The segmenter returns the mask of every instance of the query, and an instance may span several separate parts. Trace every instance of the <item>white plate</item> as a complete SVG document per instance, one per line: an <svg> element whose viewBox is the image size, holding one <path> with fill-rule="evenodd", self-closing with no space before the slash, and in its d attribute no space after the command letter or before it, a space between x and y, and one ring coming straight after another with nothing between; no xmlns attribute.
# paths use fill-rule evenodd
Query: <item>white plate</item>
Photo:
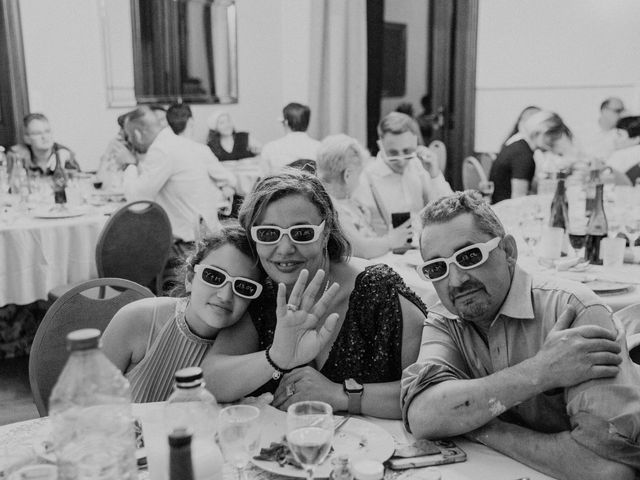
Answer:
<svg viewBox="0 0 640 480"><path fill-rule="evenodd" d="M35 210L30 214L35 218L52 219L68 218L81 216L85 214L87 210L83 209L70 207L63 209L55 209L51 208L47 209Z"/></svg>
<svg viewBox="0 0 640 480"><path fill-rule="evenodd" d="M393 437L384 429L370 422L357 418L351 417L333 438L333 453L329 454L325 461L315 469L315 478L328 478L332 469L331 458L336 455L347 454L352 463L362 459L370 459L384 462L393 455L395 444ZM269 472L285 476L301 478L307 478L304 470L288 465L281 467L277 462L256 460L251 461L257 466ZM263 432L261 447L267 447L273 442L281 442L285 434L283 425L278 429L271 428Z"/></svg>
<svg viewBox="0 0 640 480"><path fill-rule="evenodd" d="M624 293L629 290L633 286L630 284L626 284L614 282L600 281L591 281L584 284L597 294L613 295L614 294Z"/></svg>

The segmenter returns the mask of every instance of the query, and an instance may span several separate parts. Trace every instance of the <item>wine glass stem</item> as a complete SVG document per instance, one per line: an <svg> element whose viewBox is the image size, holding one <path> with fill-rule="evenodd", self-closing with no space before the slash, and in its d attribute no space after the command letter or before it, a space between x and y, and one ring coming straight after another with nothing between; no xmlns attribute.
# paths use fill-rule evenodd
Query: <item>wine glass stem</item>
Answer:
<svg viewBox="0 0 640 480"><path fill-rule="evenodd" d="M307 476L307 480L314 480L314 469L312 468L307 468L306 470Z"/></svg>

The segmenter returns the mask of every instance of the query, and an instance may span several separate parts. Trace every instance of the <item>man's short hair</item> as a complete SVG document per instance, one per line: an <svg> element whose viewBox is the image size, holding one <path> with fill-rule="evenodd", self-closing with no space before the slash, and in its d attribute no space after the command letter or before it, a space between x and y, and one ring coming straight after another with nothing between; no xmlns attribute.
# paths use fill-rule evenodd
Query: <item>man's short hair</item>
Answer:
<svg viewBox="0 0 640 480"><path fill-rule="evenodd" d="M128 124L141 129L146 129L148 121L144 119L147 118L150 120L155 119L155 113L153 117L146 117L151 113L153 113L152 109L148 106L140 106L126 114L124 125Z"/></svg>
<svg viewBox="0 0 640 480"><path fill-rule="evenodd" d="M49 122L48 118L45 115L41 113L28 113L23 119L23 125L25 129L28 128L29 124L33 121L38 120L42 121Z"/></svg>
<svg viewBox="0 0 640 480"><path fill-rule="evenodd" d="M366 160L368 156L365 150L356 139L344 134L328 135L321 143L317 155L316 165L318 177L324 182L342 182L344 171L351 165L361 166Z"/></svg>
<svg viewBox="0 0 640 480"><path fill-rule="evenodd" d="M623 105L623 103L621 99L617 97L609 97L603 101L600 106L601 111L609 107L612 102L618 102Z"/></svg>
<svg viewBox="0 0 640 480"><path fill-rule="evenodd" d="M418 125L413 118L403 113L397 112L391 112L382 119L378 125L377 130L379 138L381 138L386 134L391 134L398 135L406 132L410 132L419 137L420 137Z"/></svg>
<svg viewBox="0 0 640 480"><path fill-rule="evenodd" d="M156 103L152 103L147 106L153 111L161 111L166 112L167 110L163 105Z"/></svg>
<svg viewBox="0 0 640 480"><path fill-rule="evenodd" d="M629 138L632 138L640 136L640 116L627 116L629 117L624 117L619 120L616 125L616 128L624 130L628 133Z"/></svg>
<svg viewBox="0 0 640 480"><path fill-rule="evenodd" d="M449 221L460 215L468 213L473 216L477 227L480 231L492 237L504 237L505 233L504 227L493 210L484 198L476 190L465 190L443 197L428 204L423 211L421 217L422 227L433 224L441 224Z"/></svg>
<svg viewBox="0 0 640 480"><path fill-rule="evenodd" d="M298 103L290 103L283 108L283 117L291 131L299 131L303 132L307 130L310 119L310 107Z"/></svg>
<svg viewBox="0 0 640 480"><path fill-rule="evenodd" d="M190 107L186 104L172 104L167 110L166 118L169 125L175 134L178 135L184 131L187 125L188 120L193 117Z"/></svg>

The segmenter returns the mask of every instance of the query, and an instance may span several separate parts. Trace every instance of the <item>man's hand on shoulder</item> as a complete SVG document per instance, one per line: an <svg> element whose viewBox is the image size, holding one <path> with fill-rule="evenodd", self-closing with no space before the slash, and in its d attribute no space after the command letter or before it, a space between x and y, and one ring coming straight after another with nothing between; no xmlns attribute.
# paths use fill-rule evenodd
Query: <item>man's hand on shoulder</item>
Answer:
<svg viewBox="0 0 640 480"><path fill-rule="evenodd" d="M613 377L617 375L621 361L620 353L621 349L616 339L616 335L605 328L594 325L588 325L570 328L577 314L573 307L569 307L559 318L553 329L549 333L539 352L532 358L536 366L536 377L542 384L545 391L556 388L570 387L592 379L600 378Z"/></svg>

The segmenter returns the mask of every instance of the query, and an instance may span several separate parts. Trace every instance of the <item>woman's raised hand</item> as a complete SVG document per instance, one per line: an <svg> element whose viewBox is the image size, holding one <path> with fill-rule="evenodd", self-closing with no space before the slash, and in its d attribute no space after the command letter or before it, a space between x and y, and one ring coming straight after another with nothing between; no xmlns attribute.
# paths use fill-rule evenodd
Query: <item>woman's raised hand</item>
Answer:
<svg viewBox="0 0 640 480"><path fill-rule="evenodd" d="M325 316L330 305L339 288L339 284L333 283L317 301L317 296L324 284L325 274L323 270L319 270L311 281L307 284L309 273L305 268L300 274L290 294L287 302L285 285L281 283L278 287L276 312L277 320L273 343L269 352L271 357L278 366L285 369L290 369L307 363L314 359L331 338L337 324L338 314L334 313Z"/></svg>

